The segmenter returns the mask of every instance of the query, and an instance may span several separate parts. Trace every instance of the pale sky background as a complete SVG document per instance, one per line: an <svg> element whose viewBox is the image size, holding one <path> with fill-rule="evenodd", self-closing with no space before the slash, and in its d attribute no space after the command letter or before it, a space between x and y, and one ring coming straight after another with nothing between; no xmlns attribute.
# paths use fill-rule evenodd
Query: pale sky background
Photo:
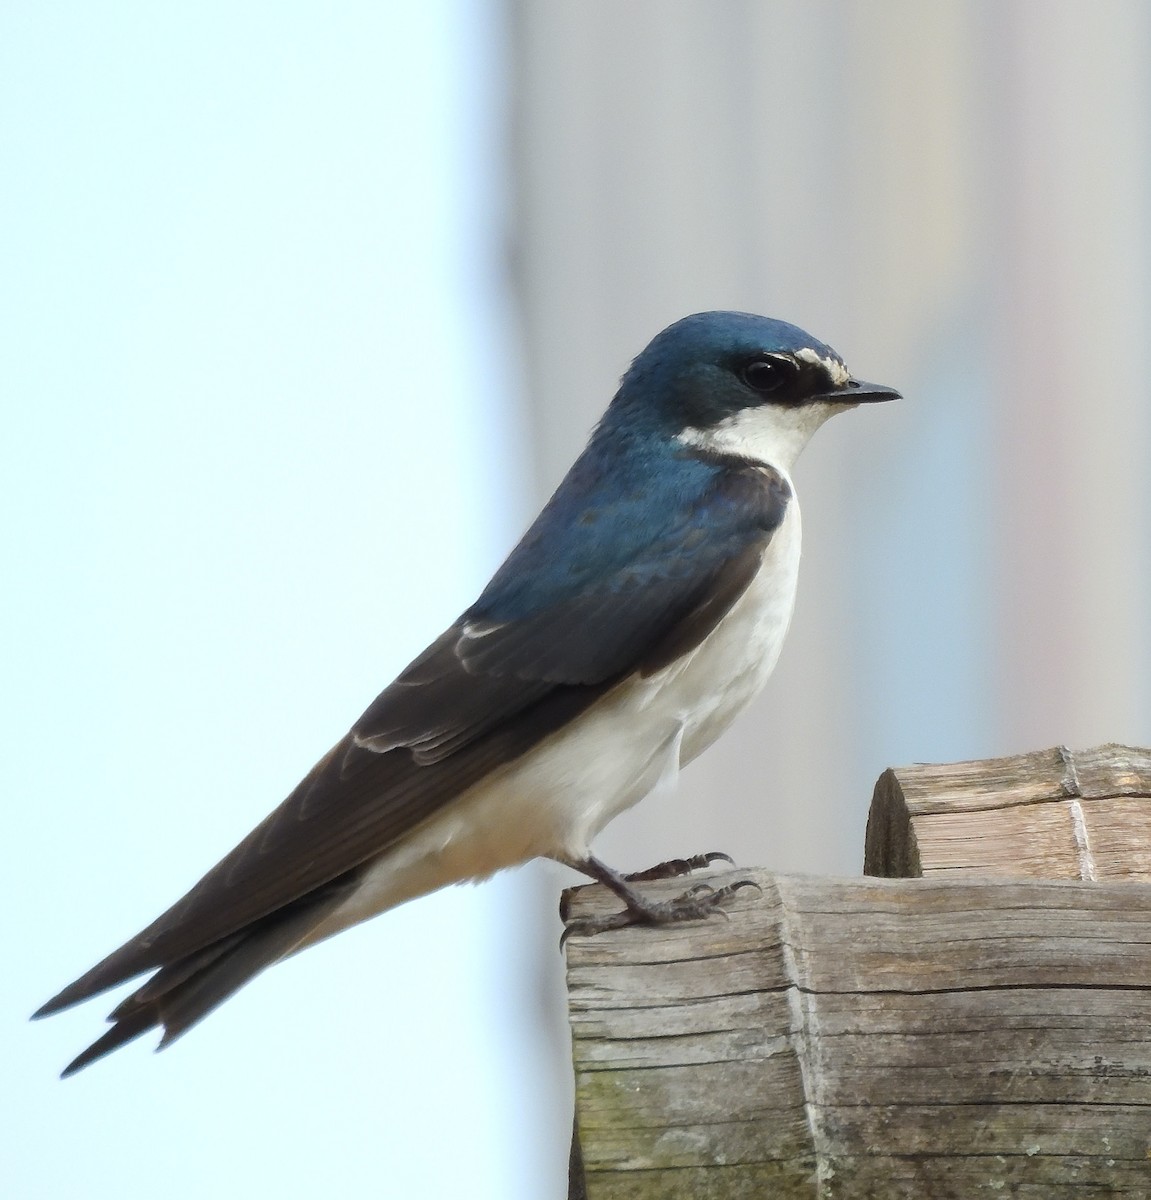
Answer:
<svg viewBox="0 0 1151 1200"><path fill-rule="evenodd" d="M14 1200L117 1197L393 1195L539 1198L532 1160L532 995L504 983L518 953L500 927L523 881L445 893L279 967L159 1058L145 1039L64 1085L55 1073L101 1029L111 996L43 1024L25 1023L32 1008L160 912L279 801L375 695L479 591L524 518L507 321L499 284L500 47L496 5L429 0L418 4L6 4L0 28L3 182L0 263L8 699L0 1104L0 1192Z"/></svg>
<svg viewBox="0 0 1151 1200"><path fill-rule="evenodd" d="M1118 740L1151 743L1151 342L1151 7L1141 0L482 0L370 3L10 4L0 9L0 488L3 494L6 801L0 1036L0 1196L34 1200L361 1195L548 1200L563 1195L571 1093L555 907L561 875L540 865L418 902L271 969L158 1058L148 1036L64 1084L55 1073L97 1035L119 992L34 1026L27 1014L163 910L272 808L392 677L471 601L579 448L630 357L665 323L692 310L735 306L794 320L841 351L858 374L900 387L908 401L835 419L799 463L806 543L796 621L766 693L669 796L625 814L596 845L623 869L710 848L782 870L857 872L871 784L886 766Z"/></svg>

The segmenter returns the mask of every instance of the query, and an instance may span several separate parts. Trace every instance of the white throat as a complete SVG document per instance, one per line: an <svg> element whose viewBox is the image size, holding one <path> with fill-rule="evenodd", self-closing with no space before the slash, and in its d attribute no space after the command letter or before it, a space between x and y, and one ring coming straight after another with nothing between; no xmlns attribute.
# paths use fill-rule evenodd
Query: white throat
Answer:
<svg viewBox="0 0 1151 1200"><path fill-rule="evenodd" d="M716 453L736 456L776 468L789 474L800 453L817 429L832 415L857 406L853 404L818 401L794 407L765 404L741 410L725 418L715 426L703 429L689 426L677 436L683 445Z"/></svg>

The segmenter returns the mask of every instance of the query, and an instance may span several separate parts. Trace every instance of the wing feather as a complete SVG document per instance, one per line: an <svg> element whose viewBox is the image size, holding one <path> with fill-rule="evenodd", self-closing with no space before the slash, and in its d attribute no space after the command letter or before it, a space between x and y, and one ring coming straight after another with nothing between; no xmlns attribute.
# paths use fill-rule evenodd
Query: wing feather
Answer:
<svg viewBox="0 0 1151 1200"><path fill-rule="evenodd" d="M748 585L791 496L785 479L758 467L713 468L706 489L672 511L657 536L612 547L609 570L587 570L589 549L576 546L572 562L585 562L578 582L566 589L548 588L545 602L516 613L498 587L489 587L480 601L406 669L280 805L177 903L138 935L46 1004L37 1016L57 1011L144 972L159 968L182 980L236 950L215 945L320 889L377 856L492 770L516 758L581 714L631 671L653 672L701 643ZM555 568L540 558L548 539L535 530L527 535L495 580ZM568 527L600 528L583 520Z"/></svg>

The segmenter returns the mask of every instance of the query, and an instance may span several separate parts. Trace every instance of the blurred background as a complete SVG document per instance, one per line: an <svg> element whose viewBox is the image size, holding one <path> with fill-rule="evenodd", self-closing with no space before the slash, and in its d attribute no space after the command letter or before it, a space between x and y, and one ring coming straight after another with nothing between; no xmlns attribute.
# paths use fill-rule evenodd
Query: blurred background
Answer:
<svg viewBox="0 0 1151 1200"><path fill-rule="evenodd" d="M27 1013L167 906L280 799L388 681L471 600L578 452L631 357L670 320L709 307L748 309L794 321L837 348L857 375L900 387L906 401L839 417L820 434L795 473L805 512L805 561L794 628L767 693L669 795L622 817L600 840L600 856L624 869L710 848L786 871L858 873L871 784L887 765L1151 738L1151 361L1151 8L1140 0L935 0L580 0L425 0L419 5L10 3L0 11L0 371L6 681L0 1191L13 1198L385 1195L561 1198L571 1122L557 899L572 877L546 863L423 900L273 969L157 1060L142 1041L64 1085L54 1074L101 1029L104 1001L32 1027Z"/></svg>

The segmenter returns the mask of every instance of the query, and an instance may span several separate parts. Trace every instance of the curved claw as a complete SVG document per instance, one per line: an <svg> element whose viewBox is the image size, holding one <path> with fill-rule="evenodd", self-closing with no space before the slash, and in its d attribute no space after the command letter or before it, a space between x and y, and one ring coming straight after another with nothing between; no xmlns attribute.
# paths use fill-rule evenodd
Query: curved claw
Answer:
<svg viewBox="0 0 1151 1200"><path fill-rule="evenodd" d="M734 858L723 852L708 852L701 856L697 856L705 859L708 866L713 862L720 861L724 861L733 866L736 865Z"/></svg>
<svg viewBox="0 0 1151 1200"><path fill-rule="evenodd" d="M588 937L641 922L642 918L625 909L619 912L598 917L576 918L567 923L561 935L558 947L562 950L569 938L574 935Z"/></svg>
<svg viewBox="0 0 1151 1200"><path fill-rule="evenodd" d="M669 860L646 870L625 875L624 879L630 882L642 882L676 877L689 874L696 870L705 869L720 860L734 866L735 862L731 856L723 852L708 852L690 856L686 858Z"/></svg>
<svg viewBox="0 0 1151 1200"><path fill-rule="evenodd" d="M703 900L711 898L717 895L717 890L707 883L699 883L686 891L680 898L681 900L689 897Z"/></svg>

